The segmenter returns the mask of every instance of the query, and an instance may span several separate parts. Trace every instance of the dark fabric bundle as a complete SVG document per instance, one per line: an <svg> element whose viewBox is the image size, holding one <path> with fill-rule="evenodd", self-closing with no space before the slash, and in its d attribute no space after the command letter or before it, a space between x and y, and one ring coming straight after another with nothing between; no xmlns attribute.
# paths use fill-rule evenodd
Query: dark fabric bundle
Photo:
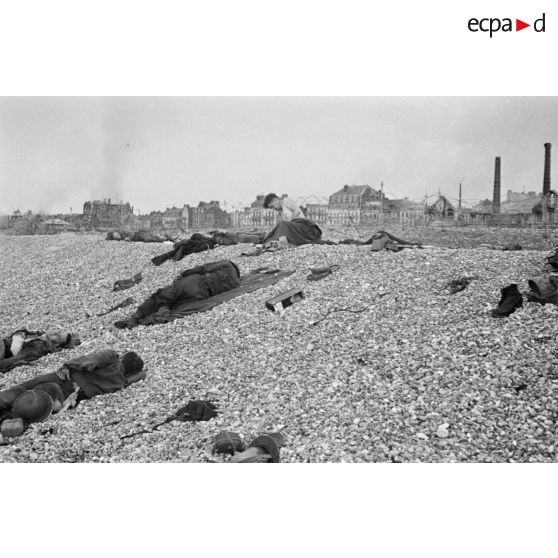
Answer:
<svg viewBox="0 0 558 558"><path fill-rule="evenodd" d="M463 276L451 281L446 284L443 288L448 290L450 294L455 294L462 291L466 289L469 284L478 277L474 276Z"/></svg>
<svg viewBox="0 0 558 558"><path fill-rule="evenodd" d="M210 402L202 400L190 400L187 404L176 411L176 413L167 418L165 422L170 422L175 420L182 421L207 421L218 415L218 409L216 405Z"/></svg>
<svg viewBox="0 0 558 558"><path fill-rule="evenodd" d="M450 294L455 294L462 291L467 287L470 282L470 280L457 279L458 280L453 280L449 282L446 286L446 287Z"/></svg>

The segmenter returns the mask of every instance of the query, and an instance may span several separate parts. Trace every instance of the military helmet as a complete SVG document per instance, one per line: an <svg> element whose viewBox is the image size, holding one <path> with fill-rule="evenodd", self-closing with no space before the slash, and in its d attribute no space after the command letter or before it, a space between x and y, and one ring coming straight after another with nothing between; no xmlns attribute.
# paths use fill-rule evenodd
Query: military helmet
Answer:
<svg viewBox="0 0 558 558"><path fill-rule="evenodd" d="M12 413L15 418L20 418L29 423L42 421L49 417L53 408L53 401L50 395L45 391L33 389L23 392L15 401L12 406Z"/></svg>

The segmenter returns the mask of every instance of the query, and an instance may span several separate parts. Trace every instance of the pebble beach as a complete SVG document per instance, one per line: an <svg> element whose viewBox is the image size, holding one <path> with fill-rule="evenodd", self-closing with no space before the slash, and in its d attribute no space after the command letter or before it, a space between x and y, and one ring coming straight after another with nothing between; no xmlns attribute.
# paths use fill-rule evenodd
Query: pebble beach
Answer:
<svg viewBox="0 0 558 558"><path fill-rule="evenodd" d="M55 371L66 360L98 350L137 351L146 363L147 379L121 391L81 402L76 408L30 426L23 435L0 447L0 462L227 462L230 457L212 453L213 438L222 430L237 432L248 442L261 432L282 431L287 442L281 451L281 462L553 462L557 460L558 376L558 307L527 302L508 318L493 319L489 311L499 303L500 289L514 282L526 294L528 279L552 272L544 260L553 252L555 234L538 230L449 228L445 229L388 230L398 236L430 246L424 249L372 252L367 245L308 245L247 258L240 253L254 251L251 245L224 246L155 267L149 260L169 248L166 244L105 241L103 234L65 234L49 236L1 236L0 300L2 337L21 327L35 330L59 327L79 335L83 343L75 349L54 353L0 376L0 390L42 373ZM296 272L276 284L236 298L210 310L162 325L116 331L112 322L127 317L136 306L97 316L131 295L138 304L187 268L222 259L233 260L244 274L263 265ZM155 431L121 439L134 431L149 430L191 399L216 400L221 412L208 422L167 424ZM266 309L265 300L292 288L302 289L306 298L278 313ZM367 239L373 231L324 231L324 238L336 241L349 237ZM112 292L113 283L142 271L143 281L124 292ZM305 280L311 267L339 265L332 274L315 283ZM465 290L451 295L444 286L463 275L476 276ZM520 242L522 251L507 252L482 248L482 244Z"/></svg>

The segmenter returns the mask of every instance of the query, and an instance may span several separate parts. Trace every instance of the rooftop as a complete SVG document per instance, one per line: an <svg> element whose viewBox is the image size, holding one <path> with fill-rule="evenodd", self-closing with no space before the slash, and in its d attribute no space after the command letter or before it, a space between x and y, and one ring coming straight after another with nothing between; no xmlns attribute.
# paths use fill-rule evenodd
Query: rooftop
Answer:
<svg viewBox="0 0 558 558"><path fill-rule="evenodd" d="M331 195L357 195L359 196L363 194L365 190L370 186L367 185L345 185L342 189Z"/></svg>

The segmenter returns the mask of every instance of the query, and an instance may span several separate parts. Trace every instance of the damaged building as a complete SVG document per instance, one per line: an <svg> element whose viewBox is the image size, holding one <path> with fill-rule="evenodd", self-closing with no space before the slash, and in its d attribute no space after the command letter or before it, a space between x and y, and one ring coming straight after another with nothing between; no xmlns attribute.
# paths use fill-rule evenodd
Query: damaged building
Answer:
<svg viewBox="0 0 558 558"><path fill-rule="evenodd" d="M152 211L149 215L142 219L144 224L144 228L169 232L184 232L190 228L190 212L191 208L187 205L185 205L181 208L177 207L166 208L165 211Z"/></svg>
<svg viewBox="0 0 558 558"><path fill-rule="evenodd" d="M211 229L225 229L231 226L231 219L229 214L220 207L219 201L213 200L209 202L200 201L197 207L189 209L189 228L198 230Z"/></svg>
<svg viewBox="0 0 558 558"><path fill-rule="evenodd" d="M445 195L439 194L435 202L428 206L427 213L431 219L438 220L454 219L456 211L453 205Z"/></svg>
<svg viewBox="0 0 558 558"><path fill-rule="evenodd" d="M108 199L89 201L85 202L83 208L84 222L91 227L101 230L119 229L129 223L131 217L133 219L133 207L127 202L112 203L112 199Z"/></svg>
<svg viewBox="0 0 558 558"><path fill-rule="evenodd" d="M382 213L383 203L386 201L381 192L372 188L368 185L344 185L342 189L332 194L329 199L327 224L370 224L377 223Z"/></svg>

